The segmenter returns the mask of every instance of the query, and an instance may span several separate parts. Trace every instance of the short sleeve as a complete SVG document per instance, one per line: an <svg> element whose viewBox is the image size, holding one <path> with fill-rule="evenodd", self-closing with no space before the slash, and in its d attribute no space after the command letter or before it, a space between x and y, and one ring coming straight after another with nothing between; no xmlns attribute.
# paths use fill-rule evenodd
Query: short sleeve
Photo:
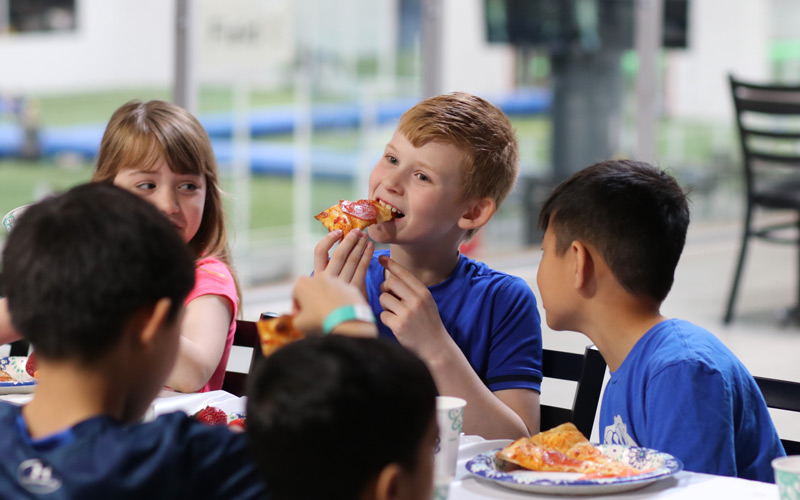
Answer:
<svg viewBox="0 0 800 500"><path fill-rule="evenodd" d="M732 390L725 378L719 371L702 364L692 363L676 363L661 370L648 383L645 394L645 429L648 447L669 453L681 460L686 470L729 476L737 476Z"/></svg>
<svg viewBox="0 0 800 500"><path fill-rule="evenodd" d="M542 338L539 315L535 297L529 286L520 278L508 276L502 287L494 297L493 303L491 341L489 347L489 362L485 384L490 390L495 391L507 389L522 388L540 391L542 376Z"/></svg>
<svg viewBox="0 0 800 500"><path fill-rule="evenodd" d="M231 304L234 318L236 317L238 308L238 296L234 279L230 270L225 264L215 258L206 258L197 262L195 273L195 286L186 298L184 304L187 304L196 298L205 295L218 295L226 298Z"/></svg>

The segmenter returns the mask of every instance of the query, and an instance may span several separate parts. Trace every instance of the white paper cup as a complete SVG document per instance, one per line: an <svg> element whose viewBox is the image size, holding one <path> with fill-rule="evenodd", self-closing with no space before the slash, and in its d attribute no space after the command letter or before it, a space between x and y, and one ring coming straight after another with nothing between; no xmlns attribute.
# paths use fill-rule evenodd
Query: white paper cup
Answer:
<svg viewBox="0 0 800 500"><path fill-rule="evenodd" d="M460 398L444 396L439 396L436 401L437 409L437 420L439 428L439 436L435 452L434 463L434 475L437 484L448 482L455 476L458 454L459 441L463 425L464 409L466 405L466 401Z"/></svg>
<svg viewBox="0 0 800 500"><path fill-rule="evenodd" d="M794 455L792 456L780 457L775 459L771 462L775 473L775 481L779 490L781 500L795 500L800 498L800 455Z"/></svg>

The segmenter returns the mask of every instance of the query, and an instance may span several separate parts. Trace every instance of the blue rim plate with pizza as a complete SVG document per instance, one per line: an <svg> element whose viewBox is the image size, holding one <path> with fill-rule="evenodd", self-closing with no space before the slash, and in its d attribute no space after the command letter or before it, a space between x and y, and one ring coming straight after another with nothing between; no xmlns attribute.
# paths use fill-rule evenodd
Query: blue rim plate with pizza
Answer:
<svg viewBox="0 0 800 500"><path fill-rule="evenodd" d="M2 378L11 378L11 380L0 380L0 395L22 393L29 393L34 391L37 382L31 375L27 373L26 368L28 356L11 356L9 357L0 357L0 369Z"/></svg>
<svg viewBox="0 0 800 500"><path fill-rule="evenodd" d="M646 448L612 445L596 445L606 456L644 471L643 473L626 477L585 478L582 473L543 472L527 470L502 471L498 469L495 459L496 450L479 454L465 464L467 471L476 476L507 488L524 491L543 494L586 495L609 494L637 489L672 476L684 469L681 461L669 454Z"/></svg>

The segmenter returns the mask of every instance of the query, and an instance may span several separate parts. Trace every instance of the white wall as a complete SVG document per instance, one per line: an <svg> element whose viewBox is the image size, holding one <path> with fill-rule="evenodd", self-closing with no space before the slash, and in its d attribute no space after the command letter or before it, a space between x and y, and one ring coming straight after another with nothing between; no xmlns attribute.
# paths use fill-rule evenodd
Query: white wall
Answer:
<svg viewBox="0 0 800 500"><path fill-rule="evenodd" d="M156 0L78 0L77 31L66 34L34 34L12 35L0 39L0 92L45 93L56 93L115 87L158 86L169 85L172 80L175 15L174 1Z"/></svg>
<svg viewBox="0 0 800 500"><path fill-rule="evenodd" d="M689 18L689 49L670 51L665 76L665 109L670 116L693 118L728 120L732 117L732 107L727 75L731 72L740 77L758 80L769 76L768 43L770 36L770 24L771 0L691 0Z"/></svg>
<svg viewBox="0 0 800 500"><path fill-rule="evenodd" d="M515 58L514 50L510 46L497 44L487 44L483 10L483 0L441 0L443 5L444 30L443 35L443 59L444 63L442 84L444 92L457 91L465 91L480 95L509 91L514 87L515 74L514 70Z"/></svg>

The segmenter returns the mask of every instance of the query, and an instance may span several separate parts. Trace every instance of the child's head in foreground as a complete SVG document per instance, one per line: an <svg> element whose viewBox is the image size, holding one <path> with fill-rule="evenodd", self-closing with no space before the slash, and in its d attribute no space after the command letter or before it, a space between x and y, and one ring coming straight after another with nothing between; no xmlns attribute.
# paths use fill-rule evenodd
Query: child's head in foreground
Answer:
<svg viewBox="0 0 800 500"><path fill-rule="evenodd" d="M214 153L206 131L194 116L179 106L165 101L153 100L147 102L130 101L116 110L108 123L101 142L96 168L92 180L117 184L155 203L151 196L156 183L142 174L157 172L160 168L168 169L169 173L188 177L175 179L181 186L181 199L194 196L189 209L182 207L184 214L176 224L197 258L207 255L216 256L229 265L223 203Z"/></svg>
<svg viewBox="0 0 800 500"><path fill-rule="evenodd" d="M438 434L435 416L436 387L424 363L400 345L382 340L331 335L324 337L308 338L286 346L264 360L250 377L247 409L250 444L270 490L278 500L361 499L368 491L375 494L374 498L421 499L430 497L432 486L433 452ZM307 470L315 470L310 479Z"/></svg>
<svg viewBox="0 0 800 500"><path fill-rule="evenodd" d="M594 248L606 263L621 286L630 294L643 300L659 304L665 299L673 283L674 273L684 246L689 220L689 209L684 191L670 175L646 163L629 160L611 160L595 164L576 173L556 187L543 205L539 218L539 227L546 232L545 237L554 237L556 255L563 256L575 241Z"/></svg>
<svg viewBox="0 0 800 500"><path fill-rule="evenodd" d="M75 187L63 194L46 198L27 209L14 226L3 251L4 288L13 325L36 349L43 378L47 362L65 362L88 368L102 366L107 355L128 340L130 327L144 315L151 313L160 300L166 313L165 330L181 316L183 300L194 285L194 265L191 253L172 226L155 207L123 189L100 182ZM137 408L132 412L143 411L157 392L172 367L172 362L165 355L149 368L153 373L148 382L140 381L143 408ZM169 339L166 333L159 333L165 352L177 347L177 332Z"/></svg>
<svg viewBox="0 0 800 500"><path fill-rule="evenodd" d="M463 92L455 92L425 99L404 113L401 117L396 131L386 150L384 157L377 165L370 180L370 192L374 193L375 176L380 174L382 164L387 161L394 165L408 160L404 150L407 145L420 149L430 143L452 146L452 153L444 162L458 166L458 178L443 180L447 182L455 181L455 201L459 202L489 198L498 208L511 190L518 175L519 165L517 140L511 123L501 110L482 98ZM467 237L471 236L477 229L468 231ZM435 183L438 179L430 180Z"/></svg>

